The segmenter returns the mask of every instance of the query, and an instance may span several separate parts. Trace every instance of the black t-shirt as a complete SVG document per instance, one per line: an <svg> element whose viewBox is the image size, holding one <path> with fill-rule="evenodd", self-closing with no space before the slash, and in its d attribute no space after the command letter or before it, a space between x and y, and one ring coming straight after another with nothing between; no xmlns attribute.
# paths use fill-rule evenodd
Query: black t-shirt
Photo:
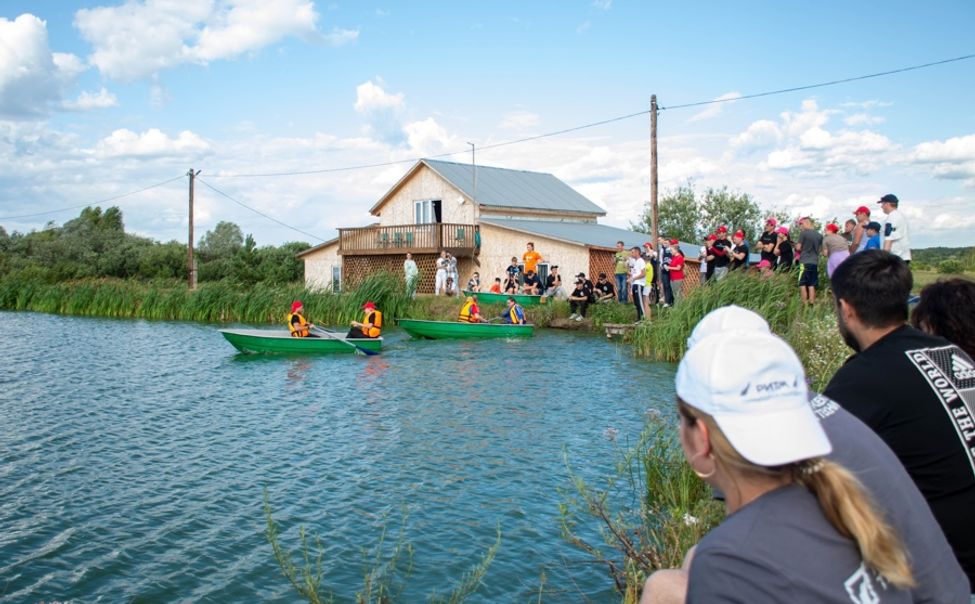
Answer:
<svg viewBox="0 0 975 604"><path fill-rule="evenodd" d="M557 286L555 285L561 285L561 276L557 275L549 274L546 279L546 289L552 288Z"/></svg>
<svg viewBox="0 0 975 604"><path fill-rule="evenodd" d="M715 268L720 268L727 267L730 262L730 251L731 243L727 240L717 239L712 245L712 250L724 250L724 255L720 255L719 253L714 253L715 258L714 263Z"/></svg>
<svg viewBox="0 0 975 604"><path fill-rule="evenodd" d="M506 273L512 278L517 278L520 272L518 265L509 265L506 270Z"/></svg>
<svg viewBox="0 0 975 604"><path fill-rule="evenodd" d="M749 247L747 243L743 242L742 244L736 246L735 253L739 253L744 252L744 257L740 260L734 258L731 262L731 269L733 270L741 268L747 268L749 260Z"/></svg>
<svg viewBox="0 0 975 604"><path fill-rule="evenodd" d="M588 301L592 294L592 290L588 288L584 283L580 285L576 285L575 288L571 294L571 297L584 297Z"/></svg>
<svg viewBox="0 0 975 604"><path fill-rule="evenodd" d="M792 267L794 260L794 251L792 242L789 240L784 240L779 245L779 250L780 254L778 257L777 268L782 269L789 269Z"/></svg>
<svg viewBox="0 0 975 604"><path fill-rule="evenodd" d="M599 296L603 296L614 293L614 286L610 282L606 281L601 282L597 281L594 286L594 290Z"/></svg>
<svg viewBox="0 0 975 604"><path fill-rule="evenodd" d="M525 276L523 285L527 288L527 287L536 286L540 285L540 280L537 275L533 274L534 275L527 275Z"/></svg>
<svg viewBox="0 0 975 604"><path fill-rule="evenodd" d="M975 581L975 416L968 401L975 400L975 362L958 347L941 338L929 335L905 325L880 339L866 350L851 357L835 374L823 394L837 402L873 429L895 453L926 499L970 581Z"/></svg>
<svg viewBox="0 0 975 604"><path fill-rule="evenodd" d="M777 234L774 232L763 232L759 240L759 242L763 247L760 253L762 260L768 260L773 266L776 262L776 257L774 253L774 247L777 241ZM764 251L764 246L769 244L772 246L769 251Z"/></svg>

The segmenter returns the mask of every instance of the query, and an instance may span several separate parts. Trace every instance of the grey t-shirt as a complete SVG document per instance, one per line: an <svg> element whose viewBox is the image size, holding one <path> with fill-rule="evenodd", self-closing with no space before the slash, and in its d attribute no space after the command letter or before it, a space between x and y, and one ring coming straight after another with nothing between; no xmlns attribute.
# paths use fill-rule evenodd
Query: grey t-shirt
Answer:
<svg viewBox="0 0 975 604"><path fill-rule="evenodd" d="M799 236L799 243L801 247L799 262L803 264L817 264L821 250L823 241L822 235L813 229L802 229Z"/></svg>
<svg viewBox="0 0 975 604"><path fill-rule="evenodd" d="M690 569L687 603L730 603L753 604L769 602L792 602L893 604L913 601L910 592L895 588L865 566L854 542L840 535L825 517L815 496L803 486L792 484L768 492L737 511L709 533L697 546Z"/></svg>
<svg viewBox="0 0 975 604"><path fill-rule="evenodd" d="M961 567L925 499L895 454L875 432L855 416L827 397L818 394L809 401L834 447L829 458L853 472L886 515L888 521L900 536L910 556L912 569L917 585L911 592L915 602L931 603L968 602L971 590L968 579Z"/></svg>

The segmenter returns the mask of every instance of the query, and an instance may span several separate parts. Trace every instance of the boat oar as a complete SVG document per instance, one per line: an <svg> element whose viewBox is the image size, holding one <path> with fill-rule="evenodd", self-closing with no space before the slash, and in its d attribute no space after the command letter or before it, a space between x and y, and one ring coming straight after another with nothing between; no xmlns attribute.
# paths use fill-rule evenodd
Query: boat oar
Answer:
<svg viewBox="0 0 975 604"><path fill-rule="evenodd" d="M342 337L338 334L320 328L316 326L310 327L310 331L328 338L333 339L354 348L357 354L370 356L379 354L378 352L366 349L355 344Z"/></svg>

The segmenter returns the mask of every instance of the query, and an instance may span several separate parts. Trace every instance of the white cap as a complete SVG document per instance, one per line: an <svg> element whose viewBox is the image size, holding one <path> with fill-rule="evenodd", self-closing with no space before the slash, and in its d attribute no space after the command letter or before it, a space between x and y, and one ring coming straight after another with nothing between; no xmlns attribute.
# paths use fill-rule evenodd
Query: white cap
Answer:
<svg viewBox="0 0 975 604"><path fill-rule="evenodd" d="M676 378L676 394L690 406L713 417L718 426L738 453L747 460L760 466L774 466L826 455L833 449L815 414L808 403L805 376L801 362L788 344L770 333L737 330L714 334L698 342L684 357L679 366Z"/></svg>
<svg viewBox="0 0 975 604"><path fill-rule="evenodd" d="M690 350L698 342L713 334L734 330L753 331L764 333L770 333L770 329L766 320L755 312L736 305L728 305L714 310L703 317L696 325L687 341L687 349Z"/></svg>

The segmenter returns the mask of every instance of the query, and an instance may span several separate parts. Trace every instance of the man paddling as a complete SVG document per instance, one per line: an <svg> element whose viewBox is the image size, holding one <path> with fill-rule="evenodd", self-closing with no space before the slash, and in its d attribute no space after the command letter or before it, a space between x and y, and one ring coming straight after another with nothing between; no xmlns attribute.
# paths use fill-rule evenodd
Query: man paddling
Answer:
<svg viewBox="0 0 975 604"><path fill-rule="evenodd" d="M303 315L303 303L299 300L295 300L291 306L291 311L287 318L288 327L292 337L318 337L309 331L316 326L308 322Z"/></svg>
<svg viewBox="0 0 975 604"><path fill-rule="evenodd" d="M523 308L518 304L516 302L514 297L509 297L507 301L508 306L504 313L501 316L502 322L508 324L524 324L527 322Z"/></svg>
<svg viewBox="0 0 975 604"><path fill-rule="evenodd" d="M362 322L352 321L351 328L345 338L377 338L381 336L382 320L382 313L378 310L373 302L369 301L363 305L364 317Z"/></svg>
<svg viewBox="0 0 975 604"><path fill-rule="evenodd" d="M477 300L476 296L468 296L459 313L458 322L474 323L484 322L479 313L479 309L477 305Z"/></svg>

